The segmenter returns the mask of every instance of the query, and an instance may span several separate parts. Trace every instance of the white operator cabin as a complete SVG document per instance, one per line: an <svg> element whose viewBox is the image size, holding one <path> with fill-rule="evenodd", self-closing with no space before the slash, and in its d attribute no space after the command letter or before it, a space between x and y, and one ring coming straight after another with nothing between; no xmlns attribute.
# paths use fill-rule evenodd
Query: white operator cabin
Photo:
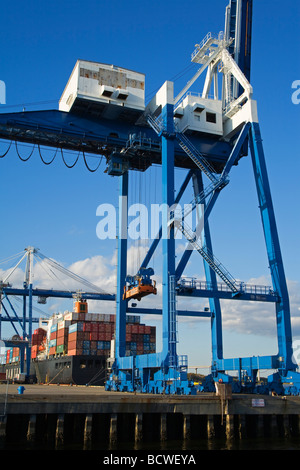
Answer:
<svg viewBox="0 0 300 470"><path fill-rule="evenodd" d="M192 131L217 135L223 135L222 101L220 100L206 98L202 98L199 94L188 93L174 111L175 123L179 132Z"/></svg>
<svg viewBox="0 0 300 470"><path fill-rule="evenodd" d="M115 66L88 61L78 60L74 68L59 102L59 110L68 112L72 111L93 113L109 119L117 119L120 114L124 114L123 110L127 110L128 117L135 117L141 114L145 108L145 75L137 72Z"/></svg>

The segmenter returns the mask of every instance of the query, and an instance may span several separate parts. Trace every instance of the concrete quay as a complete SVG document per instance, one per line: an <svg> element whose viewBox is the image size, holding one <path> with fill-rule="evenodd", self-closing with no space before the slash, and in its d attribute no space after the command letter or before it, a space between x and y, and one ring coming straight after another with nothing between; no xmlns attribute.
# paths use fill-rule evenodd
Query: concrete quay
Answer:
<svg viewBox="0 0 300 470"><path fill-rule="evenodd" d="M261 436L300 436L300 397L287 397L263 395L233 394L226 398L213 393L200 393L195 396L159 395L116 392L106 392L103 387L70 386L62 385L26 385L23 394L18 394L18 384L0 384L0 437L2 443L36 443L52 448L58 448L75 441L85 449L92 448L95 442L107 448L125 440L136 443L159 441L180 440L187 442L191 439L201 439L208 440L216 438L237 439L257 438Z"/></svg>

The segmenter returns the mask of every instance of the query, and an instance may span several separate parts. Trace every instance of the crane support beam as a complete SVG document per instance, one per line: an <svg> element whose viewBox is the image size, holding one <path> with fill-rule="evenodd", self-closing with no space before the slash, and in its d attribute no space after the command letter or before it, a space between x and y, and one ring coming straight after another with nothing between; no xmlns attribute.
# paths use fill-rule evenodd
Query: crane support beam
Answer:
<svg viewBox="0 0 300 470"><path fill-rule="evenodd" d="M191 285L185 281L183 284L179 281L176 288L176 292L177 296L192 297L211 298L216 297L220 299L256 301L263 302L275 302L278 300L278 296L274 293L263 292L259 290L259 286L251 292L241 292L233 297L232 292L225 290L220 290L211 286L203 287L197 287L196 282ZM72 299L76 293L76 292L54 290L38 289L33 288L32 293L33 297L62 298ZM82 292L81 295L82 299L105 301L116 301L116 296L113 294L103 294ZM4 288L6 295L29 297L29 288Z"/></svg>
<svg viewBox="0 0 300 470"><path fill-rule="evenodd" d="M32 296L45 297L68 298L72 299L77 292L67 291L54 290L34 288L32 290ZM98 300L109 301L115 301L115 295L113 294L91 293L83 292L79 294L81 294L82 299ZM26 288L16 288L10 287L12 288L3 288L3 292L7 295L26 296L27 298L30 294L30 291L28 287Z"/></svg>
<svg viewBox="0 0 300 470"><path fill-rule="evenodd" d="M237 64L244 74L248 81L250 81L251 61L252 24L253 8L253 0L231 0L226 10L225 27L225 39L227 40L230 38L235 39L228 48L229 52ZM238 97L242 92L241 86L237 90L237 83L233 83L233 96Z"/></svg>
<svg viewBox="0 0 300 470"><path fill-rule="evenodd" d="M183 288L179 287L177 290L177 296L183 296L205 298L213 298L229 300L254 301L263 302L276 303L279 297L273 293L250 293L240 292L236 295L229 291L220 291L217 289L190 289L185 287Z"/></svg>
<svg viewBox="0 0 300 470"><path fill-rule="evenodd" d="M127 313L132 314L146 315L150 314L151 315L162 315L162 309L152 308L137 308L139 309L129 307L128 309L127 307ZM201 317L210 318L212 315L212 313L208 311L201 311L183 310L177 309L176 313L178 316L189 317Z"/></svg>
<svg viewBox="0 0 300 470"><path fill-rule="evenodd" d="M260 130L259 123L252 123L250 137L250 147L254 174L264 235L272 281L274 290L279 294L279 300L276 304L277 336L278 336L278 355L281 359L281 370L296 370L296 365L293 359L292 336L289 298L280 245L275 216L269 183Z"/></svg>
<svg viewBox="0 0 300 470"><path fill-rule="evenodd" d="M120 151L129 148L132 135L143 135L144 140L153 143L148 148L142 148L143 162L144 171L152 164L161 164L161 142L154 130L147 124L140 125L101 118L94 118L57 110L46 110L44 111L30 111L15 113L0 113L0 138L10 141L29 143L36 146L43 146L102 156L103 154L108 160L114 151ZM213 137L204 136L200 139L196 137L192 139L199 151L218 165L220 172L232 149L232 142L225 142L220 138L217 142ZM194 168L195 166L176 141L174 145L175 158L175 166L182 168ZM138 152L129 152L119 153L121 159L129 160L130 169L141 170L141 158Z"/></svg>
<svg viewBox="0 0 300 470"><path fill-rule="evenodd" d="M1 322L10 322L19 323L19 319L15 318L8 318L1 316ZM37 317L32 317L32 323L39 323L40 319ZM27 323L30 321L27 317L25 320L26 324Z"/></svg>

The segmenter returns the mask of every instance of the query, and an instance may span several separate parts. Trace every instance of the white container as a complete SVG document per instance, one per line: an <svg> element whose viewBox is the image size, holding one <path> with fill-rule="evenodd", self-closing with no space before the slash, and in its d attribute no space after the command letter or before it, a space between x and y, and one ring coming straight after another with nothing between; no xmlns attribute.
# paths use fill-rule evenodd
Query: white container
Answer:
<svg viewBox="0 0 300 470"><path fill-rule="evenodd" d="M194 131L208 134L223 135L222 100L207 99L203 98L199 95L188 93L180 104L175 110L174 115L177 128L180 132L190 131Z"/></svg>
<svg viewBox="0 0 300 470"><path fill-rule="evenodd" d="M59 102L59 110L68 112L71 111L94 114L110 119L117 119L120 114L123 113L124 108L135 111L138 117L145 109L145 75L137 72L115 66L88 61L78 60L74 68ZM129 118L133 116L129 113Z"/></svg>
<svg viewBox="0 0 300 470"><path fill-rule="evenodd" d="M67 312L69 313L65 313L64 316L64 320L67 321L71 321L75 319L74 316L74 312Z"/></svg>
<svg viewBox="0 0 300 470"><path fill-rule="evenodd" d="M63 320L57 323L57 327L58 331L60 329L64 329L69 327L71 323L71 321L69 320Z"/></svg>

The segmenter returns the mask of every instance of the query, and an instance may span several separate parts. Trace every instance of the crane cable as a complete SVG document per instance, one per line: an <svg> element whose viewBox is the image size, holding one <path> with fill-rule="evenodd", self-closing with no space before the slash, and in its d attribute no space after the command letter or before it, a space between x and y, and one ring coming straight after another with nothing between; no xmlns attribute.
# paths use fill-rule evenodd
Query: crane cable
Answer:
<svg viewBox="0 0 300 470"><path fill-rule="evenodd" d="M84 285L89 288L94 290L94 292L98 292L104 294L108 294L104 290L95 285L89 281L76 274L65 268L52 259L49 258L44 255L40 252L36 253L35 252L35 256L41 260L43 260L49 265L69 277L83 285Z"/></svg>
<svg viewBox="0 0 300 470"><path fill-rule="evenodd" d="M97 171L101 164L103 159L103 155L100 155L98 165L93 169L88 165L86 156L84 151L82 151L84 162L86 167L88 171L93 173ZM45 165L50 165L55 159L56 158L59 147L56 148L53 158L48 162L43 158L40 145L38 143L37 145L38 149L41 160ZM67 168L71 169L72 168L77 164L81 151L79 150L78 154L73 164L69 165L66 161L62 148L60 148L60 150L63 162ZM34 150L35 150L36 144L35 143L28 157L25 158L21 156L18 147L17 141L15 141L15 145L18 157L19 157L21 161L25 162L29 160L33 154ZM11 141L6 151L1 155L0 154L0 158L4 158L8 153L11 147L12 143L12 141Z"/></svg>
<svg viewBox="0 0 300 470"><path fill-rule="evenodd" d="M12 141L11 141L8 148L4 154L2 155L0 155L0 158L4 158L6 156L10 149L12 144Z"/></svg>
<svg viewBox="0 0 300 470"><path fill-rule="evenodd" d="M80 152L81 151L79 151L76 159L73 164L74 165L68 165L65 160L63 152L63 151L62 147L60 150L61 150L62 159L65 165L66 166L68 166L66 167L70 169L73 168L77 163L79 158Z"/></svg>
<svg viewBox="0 0 300 470"><path fill-rule="evenodd" d="M57 154L58 148L56 148L56 150L52 159L53 160L51 160L48 162L45 161L42 156L40 146L38 143L38 148L40 157L43 163L47 165L51 164L54 160L55 159Z"/></svg>
<svg viewBox="0 0 300 470"><path fill-rule="evenodd" d="M19 153L17 142L18 141L15 141L15 145L17 154L21 161L22 160L24 162L28 161L32 155L35 149L35 143L34 145L31 152L27 158L22 158Z"/></svg>
<svg viewBox="0 0 300 470"><path fill-rule="evenodd" d="M83 152L83 157L85 165L88 170L88 171L93 172L95 172L99 167L102 161L103 157L103 156L102 154L99 162L99 163L96 168L92 170L88 165L86 159L85 152Z"/></svg>

